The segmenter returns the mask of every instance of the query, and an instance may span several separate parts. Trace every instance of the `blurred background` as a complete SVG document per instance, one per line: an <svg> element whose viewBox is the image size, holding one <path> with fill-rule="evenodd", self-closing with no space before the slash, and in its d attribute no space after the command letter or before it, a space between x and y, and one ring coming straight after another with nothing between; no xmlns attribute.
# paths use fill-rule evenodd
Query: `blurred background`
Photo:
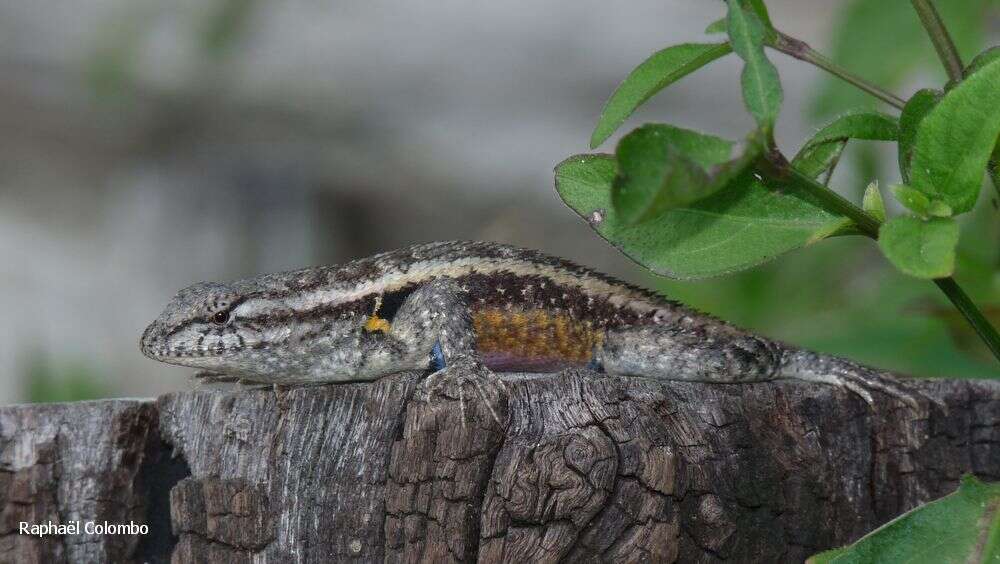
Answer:
<svg viewBox="0 0 1000 564"><path fill-rule="evenodd" d="M552 166L571 154L585 152L597 114L617 83L650 53L671 43L707 40L701 30L725 13L723 2L699 0L496 2L346 2L223 0L38 0L0 3L0 334L0 403L148 395L191 387L188 370L147 361L136 348L140 332L179 288L200 280L223 280L315 264L333 264L376 252L436 239L487 239L538 248L655 288L711 313L777 338L921 376L997 377L1000 373L932 285L895 274L866 239L832 239L737 276L694 282L656 280L617 254L560 202L553 189ZM776 27L807 41L857 73L905 97L922 86L942 84L938 62L906 0L768 0ZM618 135L645 121L662 121L738 139L753 127L738 94L739 61L730 55L666 90L640 111ZM786 93L777 137L784 151L791 155L814 130L841 111L874 102L799 62L773 52ZM996 191L983 189L993 205L982 205L965 223L957 279L995 319L1000 308ZM937 2L966 59L1000 37L1000 0L942 0ZM852 145L832 184L857 202L867 181L898 182L893 147L869 143ZM613 151L615 137L600 150Z"/></svg>

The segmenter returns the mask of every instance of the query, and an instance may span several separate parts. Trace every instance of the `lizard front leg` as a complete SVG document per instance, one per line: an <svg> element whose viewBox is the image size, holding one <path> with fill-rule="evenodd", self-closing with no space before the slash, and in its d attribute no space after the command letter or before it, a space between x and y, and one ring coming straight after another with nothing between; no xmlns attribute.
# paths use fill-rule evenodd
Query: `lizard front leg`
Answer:
<svg viewBox="0 0 1000 564"><path fill-rule="evenodd" d="M753 335L727 325L697 325L693 326L666 324L639 326L608 331L603 342L595 352L594 362L608 374L640 376L659 379L724 383L760 382L781 379L796 379L839 386L858 394L870 405L874 404L871 391L886 393L919 410L922 395L910 389L902 382L886 373L861 366L843 359L790 348L777 342Z"/></svg>
<svg viewBox="0 0 1000 564"><path fill-rule="evenodd" d="M394 318L387 332L388 337L397 341L415 355L422 355L424 359L431 358L432 363L438 368L444 368L453 357L476 355L476 338L471 311L464 291L452 279L440 278L427 282L406 298Z"/></svg>
<svg viewBox="0 0 1000 564"><path fill-rule="evenodd" d="M339 349L350 348L358 351L357 357L346 369L352 371L352 380L374 380L388 374L409 370L441 369L449 358L475 355L475 334L470 312L462 289L449 279L436 279L423 284L407 296L391 320L380 319L375 311L365 322L363 330L352 337L358 341L352 345L335 347Z"/></svg>
<svg viewBox="0 0 1000 564"><path fill-rule="evenodd" d="M396 349L406 351L407 357L437 370L422 382L422 395L427 399L439 392L458 398L465 419L465 387L468 383L474 388L495 420L502 423L498 412L503 404L501 391L505 391L502 381L480 361L476 347L476 337L472 315L465 292L451 279L443 278L429 281L406 298L385 335Z"/></svg>

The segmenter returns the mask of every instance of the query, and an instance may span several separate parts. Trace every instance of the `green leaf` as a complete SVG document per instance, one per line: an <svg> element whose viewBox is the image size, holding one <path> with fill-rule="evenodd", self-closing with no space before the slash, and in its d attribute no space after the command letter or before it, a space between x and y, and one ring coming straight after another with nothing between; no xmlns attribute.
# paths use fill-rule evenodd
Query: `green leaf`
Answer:
<svg viewBox="0 0 1000 564"><path fill-rule="evenodd" d="M779 112L782 99L782 91L777 70L764 54L765 26L754 12L742 8L738 0L728 0L729 5L727 27L732 48L745 63L741 76L743 98L747 108L762 129L770 131L773 126Z"/></svg>
<svg viewBox="0 0 1000 564"><path fill-rule="evenodd" d="M993 46L983 51L976 55L971 62L967 65L963 71L963 76L970 76L986 65L1000 58L1000 46Z"/></svg>
<svg viewBox="0 0 1000 564"><path fill-rule="evenodd" d="M880 192L877 181L872 181L866 188L863 198L863 209L880 222L886 222L886 213L883 199Z"/></svg>
<svg viewBox="0 0 1000 564"><path fill-rule="evenodd" d="M847 141L843 140L838 142L834 142L824 143L808 148L803 147L793 159L791 165L804 174L812 178L816 178L821 174L837 164L846 145Z"/></svg>
<svg viewBox="0 0 1000 564"><path fill-rule="evenodd" d="M1000 485L981 482L973 476L964 476L956 492L908 512L873 531L848 547L822 553L807 559L808 564L858 564L872 562L904 562L912 564L935 564L943 562L996 562L1000 557L997 543L1000 534Z"/></svg>
<svg viewBox="0 0 1000 564"><path fill-rule="evenodd" d="M939 278L951 275L954 268L955 250L959 236L958 224L951 218L934 218L926 220L911 216L904 216L891 219L882 225L879 232L879 245L887 259L902 272L920 278Z"/></svg>
<svg viewBox="0 0 1000 564"><path fill-rule="evenodd" d="M763 0L740 0L744 8L752 10L757 16L768 31L774 28L766 7ZM721 18L709 24L704 31L705 34L727 33L727 18Z"/></svg>
<svg viewBox="0 0 1000 564"><path fill-rule="evenodd" d="M630 133L628 137L634 135L664 140L672 145L676 146L685 156L702 168L708 168L726 162L729 158L733 150L734 142L719 137L687 129L665 124L647 124Z"/></svg>
<svg viewBox="0 0 1000 564"><path fill-rule="evenodd" d="M617 88L606 103L590 140L591 149L599 146L642 104L664 88L713 61L731 52L729 43L708 44L686 43L668 47L655 53L633 70Z"/></svg>
<svg viewBox="0 0 1000 564"><path fill-rule="evenodd" d="M710 23L705 29L704 32L706 34L727 33L727 18L721 18Z"/></svg>
<svg viewBox="0 0 1000 564"><path fill-rule="evenodd" d="M733 151L738 152L738 156L728 161L710 166L710 180L712 184L711 192L714 192L724 188L747 172L752 170L754 166L767 149L766 140L759 132L755 131L739 146L734 146Z"/></svg>
<svg viewBox="0 0 1000 564"><path fill-rule="evenodd" d="M619 218L611 203L611 187L615 172L615 161L610 155L578 155L565 160L556 167L556 188L565 203L589 222L598 233L629 257L657 274L683 279L705 278L745 269L769 261L786 252L818 241L851 222L847 219L824 211L806 196L769 189L748 170L721 191L695 204L667 211L656 219L637 225L628 225ZM712 157L719 161L728 158L720 153ZM705 166L709 161L705 159L698 163Z"/></svg>
<svg viewBox="0 0 1000 564"><path fill-rule="evenodd" d="M938 199L949 205L957 213L966 212L974 206L979 194L987 164L1000 134L1000 59L987 64L945 94L918 124L911 162L910 184L933 199Z"/></svg>
<svg viewBox="0 0 1000 564"><path fill-rule="evenodd" d="M940 62L910 2L878 0L850 0L837 3L836 17L829 28L835 32L831 39L830 58L838 65L873 83L891 91L905 87L918 71L926 71L943 78ZM934 2L964 60L969 60L981 48L985 31L991 21L988 10L995 9L996 0L955 0ZM847 109L860 107L873 108L879 106L879 101L849 84L831 75L825 75L810 108L813 115L819 117L834 115Z"/></svg>
<svg viewBox="0 0 1000 564"><path fill-rule="evenodd" d="M1000 46L994 46L980 53L969 63L964 70L964 76L969 76L979 70L984 66L1000 58ZM988 173L995 188L1000 194L1000 138L995 148L988 167Z"/></svg>
<svg viewBox="0 0 1000 564"><path fill-rule="evenodd" d="M937 200L932 200L927 210L927 215L935 217L951 217L954 213L951 207L945 203Z"/></svg>
<svg viewBox="0 0 1000 564"><path fill-rule="evenodd" d="M953 211L951 207L945 203L939 200L931 200L923 193L905 184L899 184L890 186L890 188L897 200L906 208L923 217L949 217L953 215Z"/></svg>
<svg viewBox="0 0 1000 564"><path fill-rule="evenodd" d="M926 115L938 102L943 93L933 89L920 89L906 103L900 115L900 129L898 143L898 160L901 174L904 182L909 182L909 175L910 163L918 125Z"/></svg>
<svg viewBox="0 0 1000 564"><path fill-rule="evenodd" d="M773 25L766 7L763 0L741 0L741 3L745 9L751 10L759 19L762 24L768 29L773 28Z"/></svg>
<svg viewBox="0 0 1000 564"><path fill-rule="evenodd" d="M890 189L897 201L901 203L904 207L917 214L925 217L929 215L929 209L931 205L930 199L921 192L905 184L890 185Z"/></svg>
<svg viewBox="0 0 1000 564"><path fill-rule="evenodd" d="M696 201L710 194L709 178L707 172L686 156L671 140L676 132L683 131L668 126L648 125L635 130L621 139L616 150L618 172L612 187L612 202L622 221L631 225L656 217L668 209L682 206Z"/></svg>
<svg viewBox="0 0 1000 564"><path fill-rule="evenodd" d="M878 140L889 141L896 140L899 132L899 124L895 117L876 112L857 112L841 116L822 128L805 144L792 161L792 165L807 175L814 178L836 163L848 139Z"/></svg>
<svg viewBox="0 0 1000 564"><path fill-rule="evenodd" d="M763 143L756 137L749 138L746 150L732 160L727 160L735 145L730 141L713 136L664 124L648 124L624 136L616 148L617 174L612 186L612 203L621 220L628 224L643 222L658 216L669 209L682 207L705 198L722 189L749 169L763 151Z"/></svg>
<svg viewBox="0 0 1000 564"><path fill-rule="evenodd" d="M851 139L894 141L898 138L899 130L899 122L895 117L877 112L858 112L841 116L819 130L806 144L804 148L814 147L820 144Z"/></svg>

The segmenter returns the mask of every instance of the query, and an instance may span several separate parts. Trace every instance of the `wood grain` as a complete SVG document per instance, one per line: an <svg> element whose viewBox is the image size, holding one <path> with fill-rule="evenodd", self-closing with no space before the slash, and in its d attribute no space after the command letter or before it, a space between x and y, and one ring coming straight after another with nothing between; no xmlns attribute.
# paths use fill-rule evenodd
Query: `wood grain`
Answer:
<svg viewBox="0 0 1000 564"><path fill-rule="evenodd" d="M942 403L919 413L880 397L874 410L855 396L832 387L789 382L743 385L713 385L602 377L582 370L553 375L504 375L504 382L448 383L425 398L417 374L401 374L373 383L298 388L178 392L151 401L121 400L0 408L0 560L7 562L147 561L154 562L380 562L640 562L799 561L817 551L850 542L907 509L953 491L961 474L971 471L984 480L1000 480L1000 384L982 381L922 381L919 387ZM143 537L30 537L16 534L19 520L149 522L151 533Z"/></svg>

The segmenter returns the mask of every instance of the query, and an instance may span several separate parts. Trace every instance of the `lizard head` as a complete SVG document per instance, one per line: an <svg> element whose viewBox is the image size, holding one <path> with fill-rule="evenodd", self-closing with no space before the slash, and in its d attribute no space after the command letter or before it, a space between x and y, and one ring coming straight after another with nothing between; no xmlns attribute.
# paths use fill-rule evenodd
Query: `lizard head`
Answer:
<svg viewBox="0 0 1000 564"><path fill-rule="evenodd" d="M140 348L147 357L163 362L196 368L210 373L237 377L245 381L268 382L311 381L311 374L321 374L324 379L350 379L364 358L365 346L383 338L377 317L336 311L325 312L323 302L303 301L293 296L275 295L253 282L239 281L231 283L199 283L181 290L146 329L140 340Z"/></svg>
<svg viewBox="0 0 1000 564"><path fill-rule="evenodd" d="M240 321L236 308L245 298L232 287L218 283L199 283L181 290L170 302L156 320L147 327L140 340L140 348L145 355L156 360L222 373L236 372L245 361L246 351L263 343L263 335Z"/></svg>

